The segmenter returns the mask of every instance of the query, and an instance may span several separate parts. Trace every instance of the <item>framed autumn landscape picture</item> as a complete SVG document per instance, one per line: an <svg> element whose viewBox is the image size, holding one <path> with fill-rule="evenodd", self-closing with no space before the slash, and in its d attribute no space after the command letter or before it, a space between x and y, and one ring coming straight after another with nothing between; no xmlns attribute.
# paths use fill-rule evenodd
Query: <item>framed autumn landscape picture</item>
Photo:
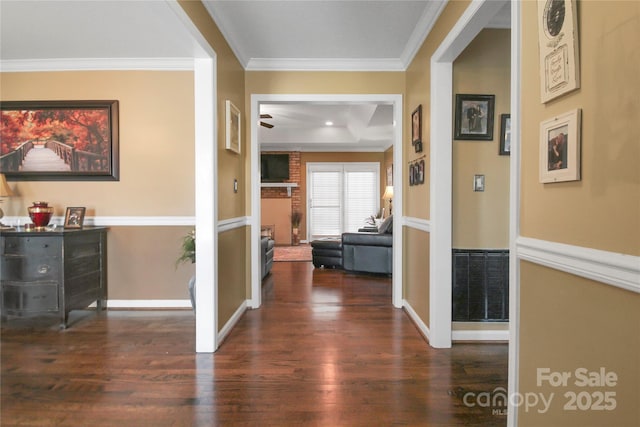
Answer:
<svg viewBox="0 0 640 427"><path fill-rule="evenodd" d="M118 149L118 101L108 100L106 101L9 101L0 103L0 171L10 180L119 180Z"/></svg>

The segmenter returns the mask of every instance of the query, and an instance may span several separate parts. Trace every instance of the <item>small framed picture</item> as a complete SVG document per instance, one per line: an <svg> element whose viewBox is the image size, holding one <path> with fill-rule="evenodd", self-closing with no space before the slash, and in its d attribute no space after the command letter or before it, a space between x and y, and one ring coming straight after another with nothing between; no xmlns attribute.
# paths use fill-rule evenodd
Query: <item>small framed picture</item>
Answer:
<svg viewBox="0 0 640 427"><path fill-rule="evenodd" d="M548 120L541 123L540 156L540 171L539 182L548 183L581 180L581 172L580 164L581 154L581 109L576 109Z"/></svg>
<svg viewBox="0 0 640 427"><path fill-rule="evenodd" d="M510 123L510 114L501 114L501 126L499 155L510 155L511 134Z"/></svg>
<svg viewBox="0 0 640 427"><path fill-rule="evenodd" d="M459 140L493 140L493 123L495 95L482 95L456 94L455 119L455 126L454 139Z"/></svg>
<svg viewBox="0 0 640 427"><path fill-rule="evenodd" d="M226 99L226 149L234 152L240 154L241 150L241 114L237 107L230 101Z"/></svg>
<svg viewBox="0 0 640 427"><path fill-rule="evenodd" d="M69 229L81 229L83 226L86 208L84 207L67 207L66 210L64 225L64 228Z"/></svg>
<svg viewBox="0 0 640 427"><path fill-rule="evenodd" d="M422 108L421 103L413 112L411 115L412 130L411 135L411 142L414 147L416 153L421 152L422 150Z"/></svg>

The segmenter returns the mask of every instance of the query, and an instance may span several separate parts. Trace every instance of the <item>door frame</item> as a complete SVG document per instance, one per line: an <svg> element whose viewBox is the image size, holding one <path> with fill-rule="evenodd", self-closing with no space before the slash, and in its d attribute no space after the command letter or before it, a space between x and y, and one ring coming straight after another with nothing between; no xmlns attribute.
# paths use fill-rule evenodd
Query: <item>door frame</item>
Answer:
<svg viewBox="0 0 640 427"><path fill-rule="evenodd" d="M278 102L321 103L350 103L373 102L389 104L393 106L394 134L393 138L394 198L394 216L402 219L402 197L403 169L402 136L403 98L401 94L352 94L348 95L338 94L251 94L251 138L250 142L251 210L250 220L251 258L251 295L248 299L248 306L252 308L259 308L261 304L261 279L259 257L259 247L261 219L260 162L260 150L258 138L259 114L260 103ZM392 303L395 308L402 308L402 229L399 221L393 221L393 247Z"/></svg>

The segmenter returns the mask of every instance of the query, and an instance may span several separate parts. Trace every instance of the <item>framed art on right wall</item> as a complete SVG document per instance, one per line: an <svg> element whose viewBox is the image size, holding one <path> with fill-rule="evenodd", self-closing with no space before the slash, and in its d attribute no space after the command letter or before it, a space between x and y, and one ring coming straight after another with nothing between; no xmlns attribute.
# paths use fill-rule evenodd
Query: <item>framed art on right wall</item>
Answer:
<svg viewBox="0 0 640 427"><path fill-rule="evenodd" d="M581 170L580 166L581 154L581 109L576 109L541 123L540 158L540 183L548 183L570 181L576 181L581 179Z"/></svg>
<svg viewBox="0 0 640 427"><path fill-rule="evenodd" d="M541 85L541 102L545 103L580 87L579 47L578 24L575 0L538 0L538 27L539 65Z"/></svg>

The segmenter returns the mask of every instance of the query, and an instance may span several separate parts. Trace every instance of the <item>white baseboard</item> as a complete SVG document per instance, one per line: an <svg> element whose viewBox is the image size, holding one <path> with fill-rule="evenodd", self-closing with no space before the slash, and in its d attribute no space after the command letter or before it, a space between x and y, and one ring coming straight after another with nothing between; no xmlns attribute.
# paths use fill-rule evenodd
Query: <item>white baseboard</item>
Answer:
<svg viewBox="0 0 640 427"><path fill-rule="evenodd" d="M422 334L428 342L430 339L430 332L429 328L422 320L409 303L405 300L402 301L402 306L405 310L411 319L416 325L421 334Z"/></svg>
<svg viewBox="0 0 640 427"><path fill-rule="evenodd" d="M156 309L169 308L173 309L178 308L187 308L192 309L190 299L174 300L113 300L109 299L107 302L107 308L139 309ZM91 305L95 307L95 303Z"/></svg>
<svg viewBox="0 0 640 427"><path fill-rule="evenodd" d="M502 341L509 342L509 330L453 330L452 333L452 341Z"/></svg>
<svg viewBox="0 0 640 427"><path fill-rule="evenodd" d="M244 301L238 308L224 326L223 326L218 334L218 343L222 343L224 339L230 332L239 320L246 310L248 305L248 301Z"/></svg>

